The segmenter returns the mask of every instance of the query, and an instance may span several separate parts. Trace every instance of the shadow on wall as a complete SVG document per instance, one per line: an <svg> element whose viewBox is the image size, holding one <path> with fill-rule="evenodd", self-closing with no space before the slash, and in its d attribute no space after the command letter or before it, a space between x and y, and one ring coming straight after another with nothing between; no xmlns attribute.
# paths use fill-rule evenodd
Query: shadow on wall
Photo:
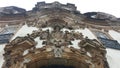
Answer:
<svg viewBox="0 0 120 68"><path fill-rule="evenodd" d="M49 65L47 66L43 66L39 68L76 68L72 66L59 65Z"/></svg>

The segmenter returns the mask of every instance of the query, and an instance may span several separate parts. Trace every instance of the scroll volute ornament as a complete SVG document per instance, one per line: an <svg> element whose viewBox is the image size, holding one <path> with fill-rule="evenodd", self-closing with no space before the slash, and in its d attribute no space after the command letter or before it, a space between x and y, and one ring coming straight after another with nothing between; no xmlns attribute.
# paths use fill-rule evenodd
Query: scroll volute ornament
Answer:
<svg viewBox="0 0 120 68"><path fill-rule="evenodd" d="M79 45L82 51L83 50L87 52L91 55L91 59L95 66L95 68L106 68L107 65L107 68L109 68L107 63L105 62L107 61L105 57L106 57L105 54L106 56L106 51L104 46L96 40L95 39L91 40L91 39L86 38L82 40L81 40L79 44ZM105 65L106 63L106 67Z"/></svg>

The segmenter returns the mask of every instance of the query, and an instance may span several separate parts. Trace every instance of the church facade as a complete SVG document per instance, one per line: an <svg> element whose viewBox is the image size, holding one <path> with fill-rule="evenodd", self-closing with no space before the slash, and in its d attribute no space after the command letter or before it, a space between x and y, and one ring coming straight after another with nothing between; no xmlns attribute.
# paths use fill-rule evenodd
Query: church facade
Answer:
<svg viewBox="0 0 120 68"><path fill-rule="evenodd" d="M109 34L109 30L113 30L119 33L120 31L120 23L119 19L111 15L100 12L91 12L83 14L82 14L78 11L76 6L73 4L68 3L66 4L62 4L58 2L48 3L42 2L38 2L32 10L28 11L27 11L23 14L12 14L10 17L2 15L6 18L1 17L0 22L0 23L4 23L0 26L5 28L1 28L0 41L1 44L6 43L3 56L4 57L4 61L2 65L2 68L111 68L109 64L106 56L107 52L106 48L112 48L110 49L120 50L120 43L119 45L120 40L115 39ZM4 25L8 24L5 27Z"/></svg>

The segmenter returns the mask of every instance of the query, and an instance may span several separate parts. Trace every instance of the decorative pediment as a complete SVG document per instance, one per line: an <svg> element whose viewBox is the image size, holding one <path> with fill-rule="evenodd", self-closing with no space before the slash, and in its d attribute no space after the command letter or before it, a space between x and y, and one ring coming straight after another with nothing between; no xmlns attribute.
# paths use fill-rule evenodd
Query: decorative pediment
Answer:
<svg viewBox="0 0 120 68"><path fill-rule="evenodd" d="M106 64L105 53L106 55L105 47L104 49L103 45L96 40L92 40L87 38L83 38L83 37L82 33L78 33L73 31L72 32L66 31L61 31L63 28L59 26L53 25L53 29L52 31L39 29L38 31L35 31L31 34L26 35L28 36L22 37L18 37L16 38L7 45L6 44L5 50L5 54L4 54L6 62L5 67L7 66L12 68L16 68L14 66L20 65L19 68L23 68L24 67L29 68L27 67L31 68L35 66L36 66L36 68L42 67L43 66L47 64L45 63L51 63L51 65L59 65L57 64L71 65L75 67L76 68L82 67L87 68L105 68L104 64ZM34 40L35 38L39 37L40 40L45 40L42 43L43 46L40 48L36 48L37 43L39 43ZM74 48L74 47L72 43L73 40L80 40L78 45L76 46L80 47L78 49ZM71 62L76 62L76 64L72 64ZM61 61L63 60L67 60L65 61ZM10 61L11 63L7 62ZM62 60L58 60L59 59L60 59ZM54 63L57 62L59 63ZM37 67L36 65L37 63ZM51 61L48 61L49 60Z"/></svg>
<svg viewBox="0 0 120 68"><path fill-rule="evenodd" d="M27 36L22 37L18 37L13 40L6 45L5 50L4 56L5 62L3 66L3 68L46 68L48 65L48 68L53 66L53 67L57 65L58 66L62 66L66 68L66 66L71 68L109 68L106 59L106 51L103 45L96 40L92 39L84 38L83 34L81 32L77 32L76 29L86 28L84 27L88 26L83 22L82 21L83 17L79 14L80 15L75 14L76 10L75 6L70 4L65 5L67 6L61 4L57 2L55 2L52 4L45 4L44 2L42 3L38 3L34 9L32 9L36 11L30 12L30 13L26 21L26 24L30 26L33 26L38 28L39 29L34 31L30 34L25 35ZM56 8L57 5L60 8ZM37 46L41 46L42 47L37 47ZM74 45L72 44L77 43ZM75 11L72 10L75 9ZM54 8L53 10L51 9ZM58 9L61 8L63 9Z"/></svg>

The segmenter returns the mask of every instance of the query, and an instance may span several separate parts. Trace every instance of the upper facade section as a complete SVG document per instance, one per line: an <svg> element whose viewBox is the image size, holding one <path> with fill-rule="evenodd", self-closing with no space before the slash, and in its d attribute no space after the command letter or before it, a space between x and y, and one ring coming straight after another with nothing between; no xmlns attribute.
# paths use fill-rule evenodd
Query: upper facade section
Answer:
<svg viewBox="0 0 120 68"><path fill-rule="evenodd" d="M72 11L76 11L76 6L73 4L68 3L66 4L67 5L63 4L60 3L56 1L52 3L39 2L34 6L36 7L32 9L35 10L47 9L50 8L48 9L53 8L58 8L67 10Z"/></svg>
<svg viewBox="0 0 120 68"><path fill-rule="evenodd" d="M42 23L50 22L52 19L52 21L56 19L57 20L61 20L73 26L73 24L80 24L77 26L86 27L93 28L94 30L94 28L102 30L104 29L108 31L109 30L113 29L119 32L120 32L120 19L110 14L105 13L101 12L91 12L85 13L83 14L78 11L76 6L75 5L75 4L66 3L68 4L62 4L56 1L52 3L38 2L37 3L33 9L29 11L25 11L24 9L18 8L11 6L13 7L7 7L6 11L5 9L4 12L4 13L8 13L10 15L4 15L0 14L0 21L1 25L0 26L3 26L7 24L13 24L24 23L28 21L29 22L33 22L32 24L36 22L41 24ZM0 11L4 11L1 9L0 9ZM21 15L17 13L22 13ZM25 12L23 13L22 12Z"/></svg>

